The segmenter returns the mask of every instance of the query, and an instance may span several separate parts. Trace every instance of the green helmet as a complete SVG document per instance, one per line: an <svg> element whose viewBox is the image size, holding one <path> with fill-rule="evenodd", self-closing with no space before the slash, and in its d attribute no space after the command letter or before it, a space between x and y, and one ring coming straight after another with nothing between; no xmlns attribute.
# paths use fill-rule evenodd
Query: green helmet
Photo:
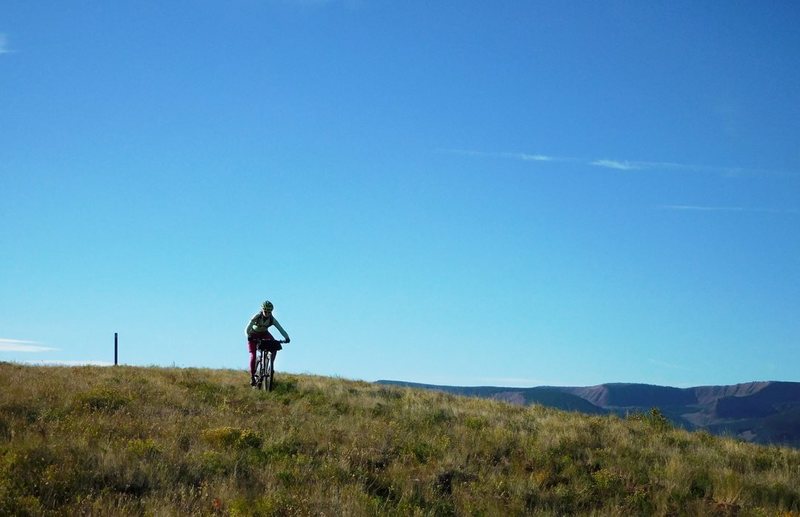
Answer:
<svg viewBox="0 0 800 517"><path fill-rule="evenodd" d="M262 310L273 310L274 308L273 304L270 301L266 300L268 301L264 301L262 305Z"/></svg>

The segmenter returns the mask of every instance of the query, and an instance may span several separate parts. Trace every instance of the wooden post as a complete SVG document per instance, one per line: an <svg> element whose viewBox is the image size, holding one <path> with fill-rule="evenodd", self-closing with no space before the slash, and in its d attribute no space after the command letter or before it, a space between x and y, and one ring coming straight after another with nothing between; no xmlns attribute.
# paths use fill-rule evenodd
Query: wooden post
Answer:
<svg viewBox="0 0 800 517"><path fill-rule="evenodd" d="M115 332L114 337L114 365L117 366L118 364L118 333Z"/></svg>

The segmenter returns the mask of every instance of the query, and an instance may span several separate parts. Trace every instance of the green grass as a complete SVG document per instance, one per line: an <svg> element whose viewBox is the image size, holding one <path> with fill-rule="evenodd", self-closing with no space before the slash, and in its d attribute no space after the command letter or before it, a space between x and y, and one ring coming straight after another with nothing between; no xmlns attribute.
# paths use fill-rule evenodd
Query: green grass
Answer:
<svg viewBox="0 0 800 517"><path fill-rule="evenodd" d="M628 418L589 416L539 407L521 407L493 401L314 376L280 375L274 393L251 391L242 371L119 367L34 367L0 363L0 515L122 515L556 515L800 515L800 450L760 446L672 428L659 412Z"/></svg>

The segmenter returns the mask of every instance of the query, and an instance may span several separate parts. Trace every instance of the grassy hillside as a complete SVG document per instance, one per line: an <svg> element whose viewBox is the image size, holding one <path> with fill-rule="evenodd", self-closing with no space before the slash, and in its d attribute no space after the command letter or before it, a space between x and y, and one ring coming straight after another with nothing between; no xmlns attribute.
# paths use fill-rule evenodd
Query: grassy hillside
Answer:
<svg viewBox="0 0 800 517"><path fill-rule="evenodd" d="M193 369L27 367L0 362L0 515L48 514L253 515L458 515L581 514L800 515L800 450L759 446L674 429L657 413L627 419L566 413L538 406L522 407L495 401L313 376L283 376L273 394L250 390L241 371Z"/></svg>

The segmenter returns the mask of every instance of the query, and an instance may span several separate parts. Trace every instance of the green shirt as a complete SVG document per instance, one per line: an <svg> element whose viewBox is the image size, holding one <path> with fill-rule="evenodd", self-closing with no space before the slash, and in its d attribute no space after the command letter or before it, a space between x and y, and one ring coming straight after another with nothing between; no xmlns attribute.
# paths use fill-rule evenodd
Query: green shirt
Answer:
<svg viewBox="0 0 800 517"><path fill-rule="evenodd" d="M288 335L276 319L272 315L266 316L260 311L252 317L245 330L248 338L254 333L262 333L268 331L269 327L274 325L282 335L284 339L288 340L289 339Z"/></svg>

